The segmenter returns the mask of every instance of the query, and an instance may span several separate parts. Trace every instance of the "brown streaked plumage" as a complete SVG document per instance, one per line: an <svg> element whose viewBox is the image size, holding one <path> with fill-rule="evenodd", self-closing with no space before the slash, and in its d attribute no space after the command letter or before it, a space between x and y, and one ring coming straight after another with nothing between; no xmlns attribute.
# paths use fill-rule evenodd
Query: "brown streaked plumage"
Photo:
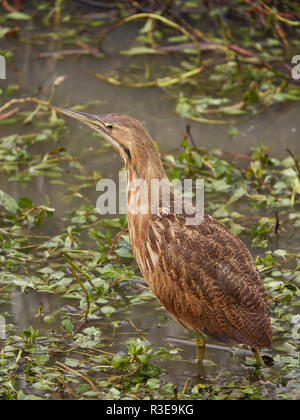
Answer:
<svg viewBox="0 0 300 420"><path fill-rule="evenodd" d="M188 225L186 221L187 213L179 214L175 212L179 199L171 188L171 197L170 204L166 203L161 193L155 207L150 199L151 180L156 179L170 188L169 183L153 141L140 122L124 114L91 115L54 107L58 111L75 118L90 126L99 132L108 140L123 159L127 170L127 198L129 234L134 254L143 275L152 290L167 310L184 326L199 333L204 333L220 341L230 344L246 344L253 349L258 362L262 362L258 349L271 346L271 329L264 286L252 257L245 245L228 229L205 212L203 222L197 225ZM198 339L198 357L202 360L204 352L204 341ZM146 186L146 196L141 196L141 190L135 180L142 180ZM142 203L149 206L144 215L134 211Z"/></svg>

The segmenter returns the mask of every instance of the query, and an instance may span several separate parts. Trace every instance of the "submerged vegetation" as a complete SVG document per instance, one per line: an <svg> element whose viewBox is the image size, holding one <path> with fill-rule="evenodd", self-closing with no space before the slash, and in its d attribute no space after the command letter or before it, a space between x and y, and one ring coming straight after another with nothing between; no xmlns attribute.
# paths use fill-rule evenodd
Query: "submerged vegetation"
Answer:
<svg viewBox="0 0 300 420"><path fill-rule="evenodd" d="M205 124L228 124L228 137L232 138L240 134L233 121L265 112L267 108L284 110L300 99L300 83L291 77L291 58L299 52L300 8L295 1L228 1L224 7L213 1L117 1L92 7L89 1L24 1L18 0L12 5L2 1L0 36L3 42L0 53L6 58L8 78L0 83L0 163L2 180L0 194L0 399L298 399L300 394L299 373L300 307L300 164L295 152L289 148L280 159L258 140L256 146L246 154L225 151L218 148L199 148L189 126L173 140L174 151L162 154L163 163L170 178L205 178L206 211L223 223L249 245L265 284L268 296L274 344L265 354L266 367L258 369L250 352L240 347L221 349L213 341L202 369L197 367L188 349L193 336L182 328L180 337L167 338L177 325L162 308L141 277L129 243L126 215L109 218L98 215L95 210L97 181L102 177L101 169L91 170L88 163L95 155L109 160L112 152L105 142L93 134L78 153L65 145L69 134L65 120L49 108L72 76L60 71L60 63L71 57L77 62L88 56L97 64L86 74L129 92L141 88L157 89L169 97L178 116ZM18 62L19 46L33 48L33 60L45 60L53 66L50 79L36 91L24 86ZM113 30L127 31L130 24L131 45L118 46L117 55L128 62L124 71L109 70L104 64L108 54L103 45ZM60 99L61 104L79 110L103 108L104 98L93 97L76 105ZM55 189L55 199L49 192Z"/></svg>

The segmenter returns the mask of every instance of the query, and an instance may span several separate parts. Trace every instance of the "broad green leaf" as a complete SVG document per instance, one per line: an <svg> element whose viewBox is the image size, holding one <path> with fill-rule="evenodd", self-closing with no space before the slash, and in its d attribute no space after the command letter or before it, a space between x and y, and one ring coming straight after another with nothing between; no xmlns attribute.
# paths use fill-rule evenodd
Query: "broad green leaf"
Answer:
<svg viewBox="0 0 300 420"><path fill-rule="evenodd" d="M111 317L109 316L116 311L114 307L107 305L108 306L103 306L101 309L101 313L105 314L107 317Z"/></svg>
<svg viewBox="0 0 300 420"><path fill-rule="evenodd" d="M5 209L11 213L16 214L19 208L17 201L12 197L6 193L4 191L0 190L0 203Z"/></svg>
<svg viewBox="0 0 300 420"><path fill-rule="evenodd" d="M20 208L25 209L32 208L34 205L33 201L30 199L26 197L20 197L18 200L18 204Z"/></svg>
<svg viewBox="0 0 300 420"><path fill-rule="evenodd" d="M74 326L69 318L65 318L62 322L62 326L67 333L71 333L73 331L74 327Z"/></svg>

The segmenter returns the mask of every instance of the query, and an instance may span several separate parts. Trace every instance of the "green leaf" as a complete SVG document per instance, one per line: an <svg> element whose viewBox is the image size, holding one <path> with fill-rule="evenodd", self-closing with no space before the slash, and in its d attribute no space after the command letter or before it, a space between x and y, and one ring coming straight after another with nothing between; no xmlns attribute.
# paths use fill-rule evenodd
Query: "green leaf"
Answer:
<svg viewBox="0 0 300 420"><path fill-rule="evenodd" d="M240 199L240 198L246 194L247 194L247 191L245 187L244 186L240 186L234 193L231 197L226 204L226 206L227 206L235 202Z"/></svg>
<svg viewBox="0 0 300 420"><path fill-rule="evenodd" d="M148 33L151 29L152 23L153 23L153 19L149 18L146 22L144 26L140 29L140 33L143 34L144 34Z"/></svg>
<svg viewBox="0 0 300 420"><path fill-rule="evenodd" d="M181 43L188 42L188 41L189 38L185 35L177 35L179 36L174 36L168 37L168 42L174 43L178 43L183 42Z"/></svg>
<svg viewBox="0 0 300 420"><path fill-rule="evenodd" d="M156 54L163 55L166 53L149 47L134 47L127 50L122 50L121 49L120 54L127 55L135 55L152 54Z"/></svg>
<svg viewBox="0 0 300 420"><path fill-rule="evenodd" d="M31 325L28 329L23 331L22 334L27 341L33 341L38 337L39 331L40 330L34 330L34 329Z"/></svg>
<svg viewBox="0 0 300 420"><path fill-rule="evenodd" d="M119 256L125 258L133 258L133 254L128 249L124 248L121 248L116 250L115 249L115 253Z"/></svg>
<svg viewBox="0 0 300 420"><path fill-rule="evenodd" d="M101 313L105 314L108 317L113 313L116 311L114 307L110 306L103 306L101 309Z"/></svg>
<svg viewBox="0 0 300 420"><path fill-rule="evenodd" d="M20 197L18 200L18 206L23 209L26 209L34 207L34 204L32 200L26 197Z"/></svg>
<svg viewBox="0 0 300 420"><path fill-rule="evenodd" d="M128 356L124 355L118 354L114 356L111 361L111 365L116 368L118 368L125 365L129 362L130 358L130 356Z"/></svg>
<svg viewBox="0 0 300 420"><path fill-rule="evenodd" d="M280 256L284 258L285 258L286 254L287 256L287 252L286 250L278 249L273 252L273 253L278 256Z"/></svg>
<svg viewBox="0 0 300 420"><path fill-rule="evenodd" d="M149 361L150 357L149 355L141 354L143 355L138 355L137 357L137 361L138 359L142 364L146 365Z"/></svg>
<svg viewBox="0 0 300 420"><path fill-rule="evenodd" d="M69 318L65 318L62 322L62 326L67 333L71 333L73 331L74 327L70 319Z"/></svg>
<svg viewBox="0 0 300 420"><path fill-rule="evenodd" d="M149 378L147 382L147 386L152 389L156 389L160 388L160 381L158 379L154 378Z"/></svg>
<svg viewBox="0 0 300 420"><path fill-rule="evenodd" d="M70 358L66 358L65 363L67 366L72 367L77 367L79 365L79 361L78 359Z"/></svg>
<svg viewBox="0 0 300 420"><path fill-rule="evenodd" d="M12 28L7 27L3 27L1 28L0 29L0 39L4 37L11 29Z"/></svg>
<svg viewBox="0 0 300 420"><path fill-rule="evenodd" d="M7 13L7 18L8 18L16 20L30 20L31 18L31 16L27 14L20 12L12 12L8 14Z"/></svg>
<svg viewBox="0 0 300 420"><path fill-rule="evenodd" d="M16 214L19 208L19 207L15 199L6 193L4 191L0 190L0 205L2 205L5 209L11 213Z"/></svg>
<svg viewBox="0 0 300 420"><path fill-rule="evenodd" d="M234 137L238 135L240 132L238 129L233 127L234 128L229 129L228 134L230 137Z"/></svg>
<svg viewBox="0 0 300 420"><path fill-rule="evenodd" d="M48 362L50 358L49 354L32 354L31 357L34 362L38 365L44 365Z"/></svg>

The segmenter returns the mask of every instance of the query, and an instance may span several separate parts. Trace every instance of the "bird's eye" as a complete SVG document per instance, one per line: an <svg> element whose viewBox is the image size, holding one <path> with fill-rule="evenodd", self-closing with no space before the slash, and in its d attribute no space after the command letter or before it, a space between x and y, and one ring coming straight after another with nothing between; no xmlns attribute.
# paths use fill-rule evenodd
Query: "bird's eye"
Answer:
<svg viewBox="0 0 300 420"><path fill-rule="evenodd" d="M109 123L105 123L105 127L108 129L113 129L114 125L113 127L113 124Z"/></svg>

